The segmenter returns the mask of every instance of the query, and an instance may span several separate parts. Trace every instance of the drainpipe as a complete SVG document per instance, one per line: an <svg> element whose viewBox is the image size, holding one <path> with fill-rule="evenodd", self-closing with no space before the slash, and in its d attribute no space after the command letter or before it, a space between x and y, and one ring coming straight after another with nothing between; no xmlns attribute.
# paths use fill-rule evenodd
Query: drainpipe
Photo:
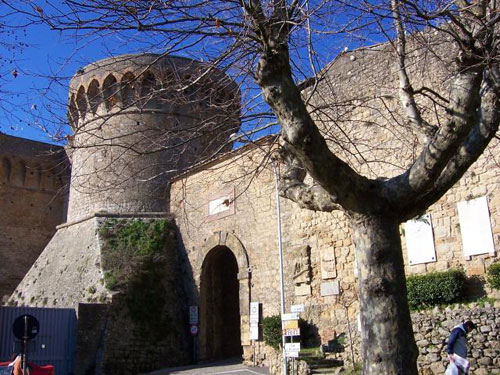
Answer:
<svg viewBox="0 0 500 375"><path fill-rule="evenodd" d="M281 305L281 319L285 313L285 297L284 286L283 263L283 258L281 220L281 213L279 192L278 181L279 177L277 165L279 161L275 160L272 163L274 173L275 185L276 199L277 221L278 246L279 254L280 287ZM282 343L283 365L283 375L287 375L287 363L285 355L285 338L282 334ZM282 331L283 329L283 320L281 320L282 324Z"/></svg>

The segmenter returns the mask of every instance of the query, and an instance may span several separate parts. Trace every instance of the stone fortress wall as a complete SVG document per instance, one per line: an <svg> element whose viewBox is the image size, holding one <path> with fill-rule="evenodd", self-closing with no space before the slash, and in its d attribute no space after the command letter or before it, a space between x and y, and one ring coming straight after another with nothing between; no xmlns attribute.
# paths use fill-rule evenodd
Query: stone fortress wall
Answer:
<svg viewBox="0 0 500 375"><path fill-rule="evenodd" d="M218 161L201 166L173 179L171 190L171 210L176 219L198 288L203 289L203 260L212 248L223 246L230 248L225 239L235 237L248 255L248 270L240 269L250 281L245 285L240 284L240 308L251 301L261 303L263 317L279 313L279 288L277 222L273 172L266 155L272 146L264 139ZM310 106L332 148L368 177L382 176L386 178L401 173L418 155L419 135L406 124L399 109L397 71L390 58L391 48L385 44L350 52L340 56L325 69L325 77L312 92L304 92L312 96ZM342 212L324 213L300 209L289 201L281 200L286 304L287 312L292 304L305 304L305 312L300 315L315 326L323 345L353 327L357 337L357 277L354 250L348 220ZM472 280L483 280L487 267L498 259L497 252L500 245L499 140L493 140L487 150L454 187L429 209L427 221L433 235L434 255L424 260L409 255L406 245L408 226L400 226L407 275L462 268ZM436 123L443 111L442 106L448 95L451 80L446 67L453 63L453 51L448 49L446 40L432 42L424 35L421 40L413 41L414 54L409 65L415 79L415 88L430 87L441 96L431 98L424 96L419 100L424 107L423 115L427 121ZM486 197L494 250L471 256L464 255L461 223L458 212L458 203ZM246 359L252 358L247 310L241 313L241 331ZM441 43L438 54L426 54L425 43ZM480 287L470 293L484 294ZM433 86L434 82L444 82L440 87ZM499 355L498 347L492 351Z"/></svg>
<svg viewBox="0 0 500 375"><path fill-rule="evenodd" d="M84 68L72 81L69 105L70 122L75 133L69 148L73 165L68 218L39 259L39 265L50 264L46 271L34 265L9 301L14 304L43 306L46 299L51 307L65 307L93 301L88 288L95 285L105 301L112 300L103 286L97 218L116 215L148 216L151 210L161 216L168 207L178 226L178 256L172 258L173 265L182 275L178 281L188 295L186 301L174 301L180 305L199 306L201 324L197 350L202 358L223 349L215 348L213 342L221 344L223 337L208 325L224 323L224 315L213 317L206 305L225 302L226 310L237 311L239 321L231 324L242 345L244 359L251 360L252 354L249 302L261 302L263 316L278 314L280 310L275 176L269 161L274 138L265 138L206 163L189 166L225 146L237 123L238 110L234 106L239 99L235 87L223 79L203 85L192 79L200 65L184 59L146 55L121 57L102 61ZM389 61L387 46L380 45L343 54L325 69L325 77L312 94L311 108L335 150L368 177L382 174L385 178L398 173L412 161L418 149L418 135L407 126L397 108L395 69ZM283 235L286 305L305 304L305 311L301 316L314 326L323 344L357 326L356 266L349 224L343 212L325 213L302 210L295 203L281 199L281 214ZM407 274L462 267L469 276L483 277L486 267L497 259L496 252L464 257L457 203L486 196L495 250L500 247L499 142L495 139L486 152L451 190L429 209L435 250L434 259L415 263L404 248ZM420 64L411 65L425 84L431 86L437 75L446 77L446 59L430 55L424 70ZM236 281L227 296L208 295L211 285L222 285L234 277ZM438 118L441 110L439 103L423 98L428 122ZM68 289L69 297L65 298L57 284L76 285ZM189 138L194 126L202 126L200 137ZM185 152L173 153L173 142L183 144ZM435 88L445 98L449 84L446 78L443 87ZM330 111L331 105L337 105L344 111ZM263 353L260 340L257 344L257 355ZM406 231L402 225L401 232L404 247ZM214 284L220 276L223 284ZM220 260L228 269L216 264ZM226 312L214 309L218 315Z"/></svg>
<svg viewBox="0 0 500 375"><path fill-rule="evenodd" d="M0 134L0 226L2 233L0 240L0 262L2 269L0 273L0 297L3 303L21 280L55 232L55 227L65 220L67 204L67 193L65 189L69 176L69 167L63 148L42 143Z"/></svg>

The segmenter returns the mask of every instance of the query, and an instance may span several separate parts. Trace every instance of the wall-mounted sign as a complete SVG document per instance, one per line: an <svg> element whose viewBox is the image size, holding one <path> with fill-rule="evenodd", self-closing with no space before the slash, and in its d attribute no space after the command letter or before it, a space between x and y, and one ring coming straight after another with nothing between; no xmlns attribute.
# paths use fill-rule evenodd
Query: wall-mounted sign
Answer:
<svg viewBox="0 0 500 375"><path fill-rule="evenodd" d="M493 255L495 252L491 227L490 216L486 197L482 197L457 203L460 224L460 228L462 236L463 252L465 257L482 254L489 253Z"/></svg>
<svg viewBox="0 0 500 375"><path fill-rule="evenodd" d="M209 221L219 219L231 215L235 213L235 199L234 188L227 188L216 193L211 195L208 200L208 204L207 215Z"/></svg>
<svg viewBox="0 0 500 375"><path fill-rule="evenodd" d="M407 221L404 225L405 235L405 240L407 249L408 261L410 265L420 264L434 262L436 261L436 254L434 244L431 216L430 214L425 214L418 218Z"/></svg>

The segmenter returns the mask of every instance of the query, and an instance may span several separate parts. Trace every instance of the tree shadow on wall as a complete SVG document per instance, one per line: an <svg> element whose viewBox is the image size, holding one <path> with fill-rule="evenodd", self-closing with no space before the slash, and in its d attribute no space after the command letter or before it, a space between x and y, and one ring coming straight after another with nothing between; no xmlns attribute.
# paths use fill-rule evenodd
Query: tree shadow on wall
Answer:
<svg viewBox="0 0 500 375"><path fill-rule="evenodd" d="M466 278L464 285L464 297L465 301L474 301L483 297L488 296L484 288L485 284L484 278L479 276L471 276Z"/></svg>
<svg viewBox="0 0 500 375"><path fill-rule="evenodd" d="M299 319L299 325L301 336L301 344L306 348L318 347L321 343L318 329L316 325L310 323L303 319Z"/></svg>

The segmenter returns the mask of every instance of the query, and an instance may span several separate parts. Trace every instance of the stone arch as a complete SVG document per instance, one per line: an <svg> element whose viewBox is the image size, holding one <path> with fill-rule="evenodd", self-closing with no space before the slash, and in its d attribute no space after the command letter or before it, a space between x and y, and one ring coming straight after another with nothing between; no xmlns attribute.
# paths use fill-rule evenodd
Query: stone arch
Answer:
<svg viewBox="0 0 500 375"><path fill-rule="evenodd" d="M2 160L0 172L0 182L6 184L8 183L11 175L12 170L12 166L10 161L7 157L3 157Z"/></svg>
<svg viewBox="0 0 500 375"><path fill-rule="evenodd" d="M120 90L120 94L123 107L126 108L134 104L136 100L135 87L135 81L136 79L133 73L128 72L123 75L121 81Z"/></svg>
<svg viewBox="0 0 500 375"><path fill-rule="evenodd" d="M102 100L99 83L96 79L93 79L89 85L87 91L87 100L89 104L90 110L94 116L96 113L99 105L102 101Z"/></svg>
<svg viewBox="0 0 500 375"><path fill-rule="evenodd" d="M84 120L85 117L87 112L88 107L87 103L85 90L84 86L80 86L78 90L76 98L76 102L79 113L82 120Z"/></svg>
<svg viewBox="0 0 500 375"><path fill-rule="evenodd" d="M68 114L70 126L74 127L77 125L78 121L78 111L77 106L75 100L75 95L73 94L72 93L69 105L69 109Z"/></svg>
<svg viewBox="0 0 500 375"><path fill-rule="evenodd" d="M13 185L18 186L23 186L25 185L26 177L26 165L24 161L20 160L14 164L10 178L10 181Z"/></svg>
<svg viewBox="0 0 500 375"><path fill-rule="evenodd" d="M152 102L154 92L157 88L157 82L154 74L150 71L146 71L143 75L141 83L140 94L140 99L142 104L145 105Z"/></svg>
<svg viewBox="0 0 500 375"><path fill-rule="evenodd" d="M117 80L113 74L109 74L104 80L103 85L103 94L106 108L109 112L112 108L117 102L117 95L118 91Z"/></svg>
<svg viewBox="0 0 500 375"><path fill-rule="evenodd" d="M215 359L230 355L240 355L250 346L249 333L250 278L249 258L246 250L240 240L233 234L225 232L216 232L206 240L197 263L197 283L200 293L200 354L202 359ZM214 332L222 334L224 330L217 326L211 331L211 326L215 324L213 317L209 317L213 310L206 306L211 302L206 295L207 291L213 290L213 285L206 285L210 279L206 277L209 271L212 268L212 274L218 275L228 272L234 272L234 278L229 274L229 279L222 274L223 283L233 285L238 290L224 290L228 299L223 302L226 309L238 309L235 314L239 314L239 321L236 329L240 331L234 333L235 339L240 341L241 347L236 346L235 350L242 350L238 352L229 352L223 347L217 345L228 340L228 337L220 336L214 337ZM224 262L222 268L213 269L214 265L219 261ZM236 302L230 302L235 294ZM232 258L235 266L231 266ZM231 324L232 329L237 324ZM224 315L224 319L230 319Z"/></svg>
<svg viewBox="0 0 500 375"><path fill-rule="evenodd" d="M218 246L227 246L234 254L240 271L238 277L241 278L250 278L250 269L249 258L246 250L242 243L234 234L222 231L216 232L206 239L205 243L202 248L201 256L198 260L197 264L197 268L200 272L204 261L209 251ZM198 286L199 284L199 278L198 281Z"/></svg>

